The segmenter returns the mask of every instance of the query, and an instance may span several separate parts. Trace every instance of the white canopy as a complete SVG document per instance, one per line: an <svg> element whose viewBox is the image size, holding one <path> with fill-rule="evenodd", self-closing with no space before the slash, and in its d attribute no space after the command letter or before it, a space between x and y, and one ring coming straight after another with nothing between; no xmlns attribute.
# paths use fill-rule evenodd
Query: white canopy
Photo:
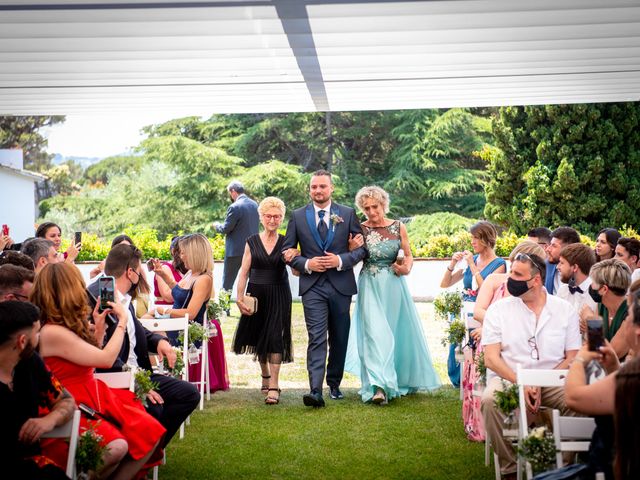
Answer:
<svg viewBox="0 0 640 480"><path fill-rule="evenodd" d="M443 0L439 1L243 0L177 1L159 0L0 0L0 115L71 114L139 112L177 115L246 112L334 111L589 102L640 101L640 2L636 0Z"/></svg>

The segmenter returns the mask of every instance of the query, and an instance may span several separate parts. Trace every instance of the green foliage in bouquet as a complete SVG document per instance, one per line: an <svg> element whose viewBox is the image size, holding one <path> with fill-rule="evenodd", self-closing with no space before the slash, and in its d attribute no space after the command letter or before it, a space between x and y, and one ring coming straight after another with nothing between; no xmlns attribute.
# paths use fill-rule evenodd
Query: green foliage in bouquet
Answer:
<svg viewBox="0 0 640 480"><path fill-rule="evenodd" d="M486 376L487 370L485 362L484 351L480 351L482 352L477 353L475 357L474 362L476 366L478 374L478 381L486 386Z"/></svg>
<svg viewBox="0 0 640 480"><path fill-rule="evenodd" d="M137 369L135 375L135 387L134 387L136 398L142 402L145 407L147 406L147 401L146 396L149 391L157 389L159 386L157 382L153 382L150 378L151 372L144 369Z"/></svg>
<svg viewBox="0 0 640 480"><path fill-rule="evenodd" d="M109 447L101 446L102 436L96 433L92 426L87 429L79 436L76 453L76 467L78 472L88 474L91 472L96 472L104 465L103 456Z"/></svg>
<svg viewBox="0 0 640 480"><path fill-rule="evenodd" d="M207 315L209 319L215 319L220 321L223 313L229 310L231 305L231 292L222 288L219 292L216 300L210 299L207 305Z"/></svg>
<svg viewBox="0 0 640 480"><path fill-rule="evenodd" d="M503 391L495 391L495 397L494 404L502 413L508 416L519 406L518 389L517 384L509 384L503 380L502 381Z"/></svg>
<svg viewBox="0 0 640 480"><path fill-rule="evenodd" d="M163 361L163 365L166 371L172 376L176 378L180 378L184 370L185 366L183 359L181 350L173 347L176 354L176 360L173 368L169 367L168 361L166 356L164 356Z"/></svg>
<svg viewBox="0 0 640 480"><path fill-rule="evenodd" d="M441 341L442 345L446 347L447 345L452 344L461 345L464 339L466 332L466 327L464 323L460 320L453 320L448 326L445 330L445 337L443 337Z"/></svg>
<svg viewBox="0 0 640 480"><path fill-rule="evenodd" d="M188 335L190 344L200 341L205 341L208 337L207 332L204 326L197 322L193 321L189 321ZM184 336L182 332L178 335L178 342L182 345L184 345Z"/></svg>
<svg viewBox="0 0 640 480"><path fill-rule="evenodd" d="M517 451L520 456L530 463L534 474L544 472L554 468L556 456L556 449L552 433L548 431L546 427L542 426L532 430L526 438L520 441Z"/></svg>
<svg viewBox="0 0 640 480"><path fill-rule="evenodd" d="M443 292L434 299L434 308L436 317L442 320L449 320L450 314L459 317L462 306L462 295L458 290L453 292Z"/></svg>

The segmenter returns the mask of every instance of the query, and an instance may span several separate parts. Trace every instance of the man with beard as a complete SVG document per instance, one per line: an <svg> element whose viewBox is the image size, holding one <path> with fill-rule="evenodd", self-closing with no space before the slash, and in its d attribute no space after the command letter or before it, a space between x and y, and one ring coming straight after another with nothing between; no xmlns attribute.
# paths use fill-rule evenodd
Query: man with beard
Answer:
<svg viewBox="0 0 640 480"><path fill-rule="evenodd" d="M575 243L580 243L580 237L577 231L570 227L559 227L552 232L550 242L546 249L547 256L545 282L545 287L548 293L552 294L556 294L560 285L560 277L557 270L557 266L560 258L560 252L567 245Z"/></svg>
<svg viewBox="0 0 640 480"><path fill-rule="evenodd" d="M30 292L34 281L34 271L22 267L10 264L0 265L0 302L12 300L23 301L28 301Z"/></svg>
<svg viewBox="0 0 640 480"><path fill-rule="evenodd" d="M39 441L42 435L69 421L75 409L74 399L61 385L44 364L39 355L35 351L38 343L40 326L38 309L30 303L12 300L0 303L0 422L2 426L0 433L0 463L7 472L20 472L20 478L31 479L48 479L67 478L64 472L48 459L40 454ZM39 417L39 411L44 410L49 412Z"/></svg>
<svg viewBox="0 0 640 480"><path fill-rule="evenodd" d="M589 294L589 289L591 282L589 275L591 268L596 263L596 257L594 251L589 246L579 243L574 243L563 248L561 252L557 268L562 283L558 289L557 296L569 302L579 314L585 304L593 311L597 311L597 305L593 300ZM586 330L586 322L581 320L580 329L583 334Z"/></svg>

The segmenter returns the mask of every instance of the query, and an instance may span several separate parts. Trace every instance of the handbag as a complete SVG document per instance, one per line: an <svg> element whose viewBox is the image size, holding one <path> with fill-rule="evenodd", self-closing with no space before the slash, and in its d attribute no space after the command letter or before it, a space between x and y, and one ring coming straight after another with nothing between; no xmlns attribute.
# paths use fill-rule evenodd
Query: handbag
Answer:
<svg viewBox="0 0 640 480"><path fill-rule="evenodd" d="M244 298L244 302L249 312L247 315L250 316L256 313L258 309L258 300L257 298L250 295L250 293L247 293Z"/></svg>

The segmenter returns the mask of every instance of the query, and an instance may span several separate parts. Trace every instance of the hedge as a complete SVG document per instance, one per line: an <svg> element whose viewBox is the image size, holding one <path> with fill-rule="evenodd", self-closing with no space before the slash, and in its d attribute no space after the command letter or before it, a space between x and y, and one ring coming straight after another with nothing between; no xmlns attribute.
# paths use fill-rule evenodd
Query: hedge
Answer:
<svg viewBox="0 0 640 480"><path fill-rule="evenodd" d="M413 255L417 258L450 258L455 251L471 250L471 234L465 229L451 235L435 235L425 238L409 232ZM138 248L143 251L144 258L155 258L170 260L169 248L171 236L159 240L156 229L129 227L123 232L131 237ZM98 261L105 258L110 248L110 240L99 239L96 235L85 233L83 237L83 247L78 257L78 261ZM515 234L507 231L503 233L497 238L496 249L496 254L503 257L508 257L512 249L520 242L526 239L526 237L519 237ZM208 239L211 244L215 260L222 260L224 256L224 236L218 235ZM640 238L638 232L630 228L625 227L619 231L625 236ZM596 245L594 240L581 234L582 243L592 246ZM63 242L62 248L66 249L69 241Z"/></svg>

